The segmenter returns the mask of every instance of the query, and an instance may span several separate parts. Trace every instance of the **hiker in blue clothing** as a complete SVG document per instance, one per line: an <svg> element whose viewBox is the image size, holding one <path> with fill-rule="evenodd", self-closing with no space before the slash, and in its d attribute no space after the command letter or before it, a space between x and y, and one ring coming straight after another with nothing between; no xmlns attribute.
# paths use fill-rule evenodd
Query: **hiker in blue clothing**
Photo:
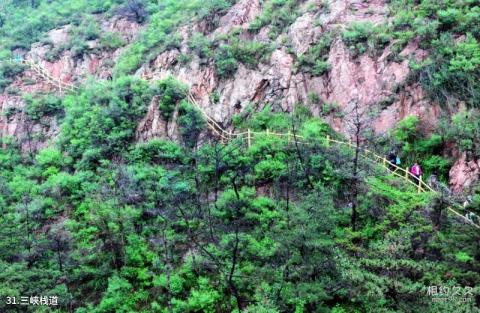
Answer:
<svg viewBox="0 0 480 313"><path fill-rule="evenodd" d="M397 169L401 164L401 160L399 156L397 154L395 150L392 150L387 156L387 161L389 162L388 167L391 171L396 171Z"/></svg>

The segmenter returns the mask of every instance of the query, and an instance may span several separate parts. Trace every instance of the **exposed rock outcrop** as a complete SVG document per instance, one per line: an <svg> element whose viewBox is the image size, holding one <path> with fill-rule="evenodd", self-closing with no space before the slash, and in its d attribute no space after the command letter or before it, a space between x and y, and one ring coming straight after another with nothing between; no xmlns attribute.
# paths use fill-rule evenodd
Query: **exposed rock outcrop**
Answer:
<svg viewBox="0 0 480 313"><path fill-rule="evenodd" d="M297 103L309 104L313 112L319 114L323 103L335 103L342 111L348 111L351 104L358 102L365 108L382 102L384 106L372 126L377 133L384 133L407 115L413 114L418 116L433 128L439 115L439 107L424 100L422 89L418 85L406 86L399 95L393 89L404 84L409 74L408 57L423 58L426 54L414 43L407 46L400 54L405 60L397 62L389 59L392 50L388 46L380 56L363 55L354 59L338 34L334 39L327 59L332 68L327 75L316 77L295 70L295 57L277 40L278 48L272 52L269 58L254 69L240 65L237 71L230 79L223 80L216 77L214 65L210 63L204 65L196 56L188 66L177 63L180 52L188 51L187 43L190 33L184 32L183 48L162 53L151 66L144 67L140 71L160 79L172 75L190 85L194 94L206 112L219 121L227 125L233 114L237 113L251 103L260 108L267 103L273 104L278 110L291 111ZM386 21L386 6L384 1L374 1L366 6L359 1L348 4L344 1L332 1L329 6L329 10L315 14L308 10L297 18L287 31L288 41L296 55L304 53L328 30L339 29L354 21L369 21L378 24ZM219 28L212 33L223 33L233 25L243 27L254 18L253 12L259 12L257 4L240 1L222 19ZM336 130L345 131L344 124L338 118L330 117L328 119ZM215 90L221 95L219 104L212 105L210 94ZM312 93L320 97L319 103L309 103L309 97ZM264 40L262 30L252 39L260 41Z"/></svg>
<svg viewBox="0 0 480 313"><path fill-rule="evenodd" d="M215 31L216 34L226 34L234 28L238 28L247 29L250 23L259 13L261 9L260 2L259 0L240 0L221 18L219 22L219 27Z"/></svg>
<svg viewBox="0 0 480 313"><path fill-rule="evenodd" d="M449 174L450 178L450 187L453 192L458 193L468 190L472 185L478 181L480 173L480 160L467 160L466 154L464 152L460 157L455 163L450 170Z"/></svg>
<svg viewBox="0 0 480 313"><path fill-rule="evenodd" d="M40 121L29 120L24 112L25 103L19 95L25 93L35 94L40 93L44 94L60 91L44 80L39 78L35 72L27 68L23 74L16 77L15 81L0 95L0 137L16 137L21 144L23 150L33 152L46 146L55 138L59 131L55 117L45 117ZM64 51L58 60L51 62L47 61L46 54L52 49L57 48L69 40L69 25L49 32L49 38L52 46L39 43L32 45L32 49L23 56L28 60L33 60L42 66L52 77L66 83L77 84L84 84L90 76L102 79L110 77L114 62L123 51L124 47L113 51L100 49L98 40L92 41L88 43L94 50L85 54L80 58L75 58L69 50ZM115 17L109 20L103 20L99 16L99 22L103 32L114 32L119 34L127 43L132 41L141 29L139 25L133 22Z"/></svg>
<svg viewBox="0 0 480 313"><path fill-rule="evenodd" d="M167 122L161 115L159 107L158 97L154 97L152 101L149 106L148 111L146 115L141 121L138 126L135 133L136 140L140 142L145 142L152 138L158 138L169 139L174 140L179 139L177 124L175 122L179 113L175 111L171 122Z"/></svg>
<svg viewBox="0 0 480 313"><path fill-rule="evenodd" d="M307 1L302 4L299 16L273 43L274 50L255 67L248 67L239 63L236 73L227 79L218 77L213 60L202 60L189 50L188 43L194 32L203 32L210 40L239 28L241 38L263 42L268 42L270 26L266 26L255 33L248 30L249 25L262 11L260 0L240 0L212 25L219 25L214 29L202 22L180 28L177 32L183 39L180 46L159 54L153 61L142 66L135 74L156 79L163 79L171 75L188 84L194 96L207 113L225 127L231 127L232 116L240 112L250 105L258 110L270 103L275 110L289 112L299 103L308 105L315 115L326 115L321 108L327 104L335 104L339 111L324 117L335 130L345 133L347 128L341 114L350 111L352 104L357 103L365 110L373 110L373 106L379 107L379 112L370 127L378 134L386 133L407 115L418 115L425 131L430 132L435 128L441 112L440 107L426 98L420 84L407 82L410 73L409 59L423 60L428 54L421 49L417 40L413 40L395 58L390 45L377 53L366 53L354 58L342 39L341 33L351 22L369 22L378 26L388 21L387 0L355 1L332 0L326 8L323 1ZM93 51L76 60L70 51L65 51L56 62L47 62L45 56L50 47L42 44L34 45L26 57L37 60L55 77L67 83L84 84L90 75L102 79L110 78L113 64L124 48L112 51L100 49L98 40L87 43ZM43 146L59 132L54 119L31 126L22 112L23 102L17 94L4 92L0 97L0 108L4 113L14 108L14 115L0 117L0 135L25 138L30 129L41 139L35 139L33 150ZM330 68L326 75L313 76L296 68L297 56L306 53L327 32L334 35L327 58ZM161 117L158 107L158 101L154 100L150 105L147 114L137 127L136 139L145 142L151 138L179 138L175 123L167 124ZM102 30L120 33L126 42L131 42L142 28L138 24L124 19L114 18L107 21L101 21ZM10 88L32 93L53 91L51 86L35 79L34 74L27 70L24 75L19 76ZM478 171L467 175L465 162L460 159L451 170L453 188L459 190L473 181ZM55 48L68 40L68 26L50 32L49 37ZM186 54L192 55L192 61L188 64L180 62L180 57ZM212 97L213 92L219 95L219 101L213 104ZM25 84L26 79L32 84Z"/></svg>

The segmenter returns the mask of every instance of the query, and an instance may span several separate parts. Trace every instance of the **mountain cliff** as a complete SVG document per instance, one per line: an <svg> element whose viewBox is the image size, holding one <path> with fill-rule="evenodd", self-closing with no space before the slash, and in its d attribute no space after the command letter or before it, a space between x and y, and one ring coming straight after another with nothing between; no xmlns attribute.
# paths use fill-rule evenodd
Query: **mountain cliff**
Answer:
<svg viewBox="0 0 480 313"><path fill-rule="evenodd" d="M238 1L214 6L204 19L186 12L183 22L174 22L177 28L167 42L149 50L148 57L126 71L137 76L160 80L172 76L187 84L205 111L226 127L232 128L232 118L236 115L248 115L249 109L259 111L270 105L276 111L292 112L297 104L306 105L316 116L322 116L335 130L348 134L343 116L355 103L375 114L370 126L377 135L384 136L403 119L411 115L419 117L419 126L426 135L435 132L439 118L455 114L464 99L458 99L447 109L441 107L438 100L426 94L421 81L417 79L411 65L427 61L430 47L424 42L421 34L396 35L399 9L385 1ZM81 25L68 25L49 31L42 43L34 43L30 49L14 49L14 54L36 61L55 77L63 81L83 85L93 79L106 79L121 73L122 64L115 66L116 60L123 58L125 64L130 52L143 44L147 37L155 34L156 25L141 24L125 11L108 18L101 14L95 14ZM22 110L25 106L22 94L55 92L50 85L35 77L28 70L16 76L0 97L3 115L0 125L2 136L14 136L18 138L36 138L27 145L39 148L56 137L58 130L55 119L38 123L27 121ZM136 136L138 141L171 136L174 132L175 122L166 127L154 102L138 126ZM465 160L465 156L448 148L443 153L455 163L450 174L450 182L455 191L459 191L470 186L478 169L477 165ZM74 45L82 35L85 41L80 48ZM465 37L454 33L457 42L465 41ZM86 34L93 27L91 39Z"/></svg>
<svg viewBox="0 0 480 313"><path fill-rule="evenodd" d="M336 312L477 312L480 306L480 218L480 83L480 8L477 1L388 0L8 0L0 2L0 312L125 312Z"/></svg>

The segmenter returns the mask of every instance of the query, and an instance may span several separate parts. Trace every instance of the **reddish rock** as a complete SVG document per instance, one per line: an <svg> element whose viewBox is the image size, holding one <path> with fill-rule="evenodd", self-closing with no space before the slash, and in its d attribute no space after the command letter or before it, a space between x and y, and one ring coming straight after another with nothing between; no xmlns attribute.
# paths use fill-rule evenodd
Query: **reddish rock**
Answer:
<svg viewBox="0 0 480 313"><path fill-rule="evenodd" d="M215 31L215 33L227 34L234 28L239 27L243 29L247 29L251 21L257 16L260 11L260 5L259 0L240 0L220 19L219 26Z"/></svg>
<svg viewBox="0 0 480 313"><path fill-rule="evenodd" d="M173 117L172 122L168 123L164 120L159 109L159 104L158 99L159 98L155 97L150 104L146 115L141 121L138 126L136 130L135 135L136 140L140 142L144 142L149 140L153 138L172 139L177 139L179 138L177 126L175 122L179 112L175 112Z"/></svg>
<svg viewBox="0 0 480 313"><path fill-rule="evenodd" d="M196 55L187 66L178 62L180 54L192 54L188 46L189 38L196 32L202 32L211 39L226 34L238 27L241 31L240 37L264 42L269 40L270 26L265 27L256 32L248 32L249 25L261 12L261 0L239 0L216 24L206 21L182 27L176 32L182 37L180 47L160 53L153 61L143 65L136 74L155 79L163 79L171 75L187 84L198 103L209 115L226 127L231 127L232 116L240 112L250 105L260 110L268 104L276 110L290 112L299 103L309 105L315 115L321 115L324 103L335 103L340 111L324 117L332 127L341 132L346 132L346 124L340 113L349 111L353 103L359 103L363 111L371 110L376 104L381 104L380 112L370 126L378 135L387 132L406 116L413 115L420 117L422 129L428 133L434 130L441 112L439 105L426 98L420 85L407 83L410 72L408 59L425 60L427 52L419 48L419 38L412 40L399 54L401 58L392 58L391 44L376 55L367 53L354 58L342 40L341 31L352 22L370 22L377 25L388 22L387 0L371 0L367 3L362 0L330 0L327 10L321 0L303 2L300 6L298 17L273 44L275 48L271 54L262 58L256 67L239 64L236 73L227 79L218 77L213 60L202 60ZM77 59L68 51L64 52L58 60L52 63L45 61L45 55L51 47L37 43L25 57L37 60L56 78L68 83L83 84L90 75L103 79L110 78L114 62L125 49L121 48L115 51L101 50L98 40L88 44L97 48ZM332 31L334 38L327 59L331 67L330 72L316 78L295 68L297 56L306 52L328 31ZM25 142L32 130L40 132L44 139L33 144L44 145L54 138L59 129L52 120L47 128L29 124L21 112L8 118L0 116L0 136L16 136ZM158 100L153 100L147 114L137 127L136 134L137 141L146 141L152 138L179 138L174 121L166 124L158 110ZM478 174L479 163L465 162L464 156L456 162L450 174L453 190L460 190L474 182ZM104 21L98 16L102 31L119 33L127 43L132 41L142 29L140 25L124 19L114 18ZM44 81L38 80L32 71L27 71L11 85L23 92L50 92L55 89ZM24 104L20 96L6 93L0 94L0 108L4 113L12 107L21 110ZM68 39L68 26L50 32L50 39L56 47ZM218 92L220 96L218 103L212 103L212 92ZM25 84L22 80L33 80L34 84ZM311 99L319 97L318 103L311 103Z"/></svg>
<svg viewBox="0 0 480 313"><path fill-rule="evenodd" d="M449 182L451 190L455 193L459 193L468 189L475 183L479 180L480 166L480 160L467 160L465 152L463 153L459 159L455 163L450 170L449 175Z"/></svg>

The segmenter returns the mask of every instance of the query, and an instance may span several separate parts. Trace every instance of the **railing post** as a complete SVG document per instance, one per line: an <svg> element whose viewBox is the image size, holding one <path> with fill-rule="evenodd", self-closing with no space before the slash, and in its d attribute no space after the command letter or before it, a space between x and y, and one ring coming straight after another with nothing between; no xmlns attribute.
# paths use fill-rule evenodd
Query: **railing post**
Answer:
<svg viewBox="0 0 480 313"><path fill-rule="evenodd" d="M326 139L327 145L325 146L329 147L330 145L330 136L328 135L327 134Z"/></svg>
<svg viewBox="0 0 480 313"><path fill-rule="evenodd" d="M287 134L287 142L290 143L291 139L291 131L289 130Z"/></svg>
<svg viewBox="0 0 480 313"><path fill-rule="evenodd" d="M386 169L387 165L386 167L387 164L387 161L385 157L383 159L383 165Z"/></svg>
<svg viewBox="0 0 480 313"><path fill-rule="evenodd" d="M405 169L405 180L408 181L409 177L409 172L408 165Z"/></svg>
<svg viewBox="0 0 480 313"><path fill-rule="evenodd" d="M247 131L247 138L248 146L250 149L251 145L251 132L250 127Z"/></svg>
<svg viewBox="0 0 480 313"><path fill-rule="evenodd" d="M267 127L266 131L267 137L269 137L270 133L269 129Z"/></svg>
<svg viewBox="0 0 480 313"><path fill-rule="evenodd" d="M417 192L420 193L421 191L422 180L422 176L420 175L418 178L418 188Z"/></svg>

